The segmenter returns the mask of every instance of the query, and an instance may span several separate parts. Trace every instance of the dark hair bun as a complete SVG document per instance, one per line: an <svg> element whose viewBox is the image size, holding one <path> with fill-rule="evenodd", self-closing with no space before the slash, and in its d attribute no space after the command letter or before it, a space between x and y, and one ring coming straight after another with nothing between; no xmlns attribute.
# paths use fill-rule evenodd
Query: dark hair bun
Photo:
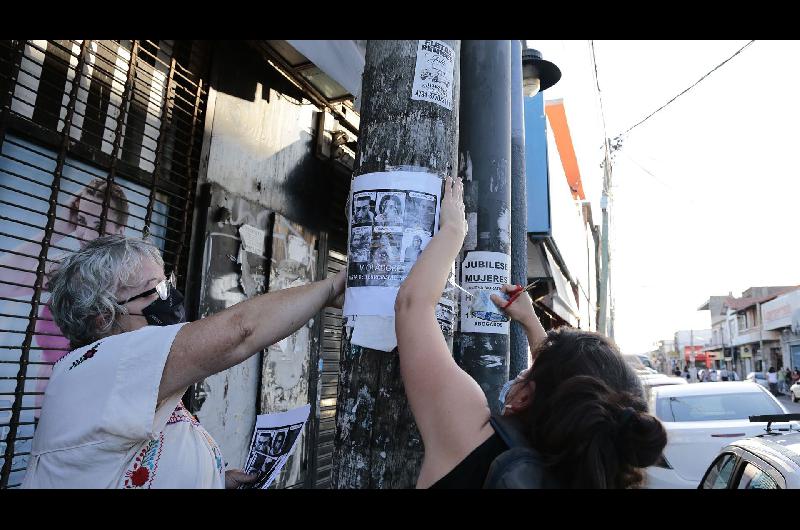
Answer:
<svg viewBox="0 0 800 530"><path fill-rule="evenodd" d="M622 458L633 466L643 468L654 464L659 458L666 443L666 432L660 421L649 413L636 411L631 407L626 407L620 415L621 420L618 426L619 432L619 446ZM634 411L631 415L629 420L625 421L625 410Z"/></svg>
<svg viewBox="0 0 800 530"><path fill-rule="evenodd" d="M544 406L537 407L539 413L534 424L539 426L532 434L535 446L548 457L549 465L569 483L564 486L576 488L624 488L634 486L642 481L642 473L638 468L646 467L656 462L666 444L666 432L658 420L646 412L646 404L640 396L613 390L602 380L594 376L580 375L569 378L557 386L553 394L545 398ZM535 395L534 400L544 398Z"/></svg>

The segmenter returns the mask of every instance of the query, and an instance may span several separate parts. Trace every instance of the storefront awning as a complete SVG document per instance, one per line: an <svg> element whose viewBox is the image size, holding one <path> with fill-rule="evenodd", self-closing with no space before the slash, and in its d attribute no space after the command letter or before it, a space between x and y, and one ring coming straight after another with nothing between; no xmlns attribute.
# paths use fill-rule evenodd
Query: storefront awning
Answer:
<svg viewBox="0 0 800 530"><path fill-rule="evenodd" d="M562 318L574 327L578 327L579 323L579 314L577 310L577 305L574 294L569 283L546 246L542 245L542 248L546 257L550 272L550 276L554 281L556 287L556 291L553 297L553 310Z"/></svg>

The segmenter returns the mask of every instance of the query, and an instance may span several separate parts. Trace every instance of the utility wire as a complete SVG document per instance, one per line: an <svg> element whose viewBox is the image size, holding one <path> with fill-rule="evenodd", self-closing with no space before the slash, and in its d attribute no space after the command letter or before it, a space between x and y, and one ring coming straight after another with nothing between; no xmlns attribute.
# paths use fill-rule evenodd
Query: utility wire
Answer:
<svg viewBox="0 0 800 530"><path fill-rule="evenodd" d="M663 105L634 125L629 128L620 135L621 136L629 132L646 121L651 117L663 109L679 97L693 88L712 73L728 62L740 53L746 48L752 44L756 40L751 40L731 56L704 75L693 84L668 101Z"/></svg>
<svg viewBox="0 0 800 530"><path fill-rule="evenodd" d="M695 205L696 203L692 198L687 197L685 191L683 193L668 184L645 167L635 159L626 151L622 151L629 160L645 173L651 177L658 183L684 200L691 204Z"/></svg>
<svg viewBox="0 0 800 530"><path fill-rule="evenodd" d="M592 62L594 70L594 75L600 106L601 116L603 125L604 145L604 162L603 160L604 169L603 190L606 195L608 195L610 190L610 167L607 167L610 163L609 144L601 89L600 88L595 54L594 41L590 39L590 43L592 55Z"/></svg>
<svg viewBox="0 0 800 530"><path fill-rule="evenodd" d="M606 122L604 112L601 90L600 91L599 83L597 67L595 54L594 43L591 39L590 43L592 54L592 61L594 69L594 76L598 95L600 104L601 116L603 124L603 129L604 135L607 139Z"/></svg>

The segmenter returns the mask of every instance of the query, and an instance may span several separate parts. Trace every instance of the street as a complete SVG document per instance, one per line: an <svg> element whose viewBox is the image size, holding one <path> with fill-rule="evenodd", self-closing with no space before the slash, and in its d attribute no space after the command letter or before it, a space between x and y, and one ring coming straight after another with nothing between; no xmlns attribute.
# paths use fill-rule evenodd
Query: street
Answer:
<svg viewBox="0 0 800 530"><path fill-rule="evenodd" d="M800 403L793 403L789 395L778 396L778 399L790 413L800 413Z"/></svg>

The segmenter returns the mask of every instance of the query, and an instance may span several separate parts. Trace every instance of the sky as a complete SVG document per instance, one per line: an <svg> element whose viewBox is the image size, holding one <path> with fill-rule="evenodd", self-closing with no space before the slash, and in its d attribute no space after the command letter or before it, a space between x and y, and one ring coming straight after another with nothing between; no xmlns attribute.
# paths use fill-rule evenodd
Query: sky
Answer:
<svg viewBox="0 0 800 530"><path fill-rule="evenodd" d="M793 237L800 198L800 182L797 155L800 151L799 70L790 62L800 54L800 41L756 41L652 117L623 136L623 145L614 157L611 196L611 284L615 307L615 339L623 351L644 352L653 349L657 340L670 339L678 329L710 329L710 314L697 310L711 295L739 295L750 286L800 285L800 242ZM589 41L527 41L562 69L562 80L544 93L545 100L563 99L588 200L592 200L595 223L600 223L601 167L603 137L616 137L697 81L747 43L742 41L593 41L600 95L596 88Z"/></svg>

